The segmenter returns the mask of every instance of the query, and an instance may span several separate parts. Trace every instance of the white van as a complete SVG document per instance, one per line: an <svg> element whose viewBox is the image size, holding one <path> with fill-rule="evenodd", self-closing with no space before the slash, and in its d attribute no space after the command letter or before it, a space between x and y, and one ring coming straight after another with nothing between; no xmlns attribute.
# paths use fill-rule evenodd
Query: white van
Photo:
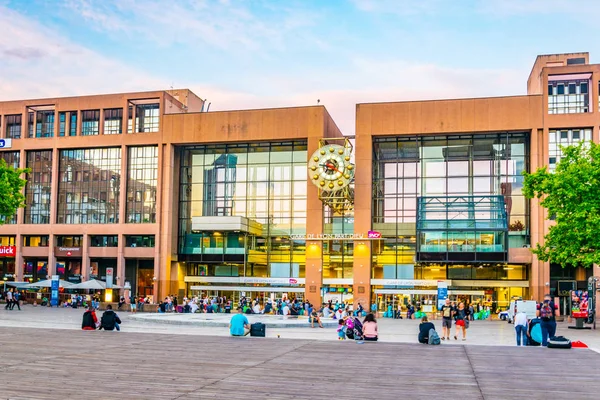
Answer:
<svg viewBox="0 0 600 400"><path fill-rule="evenodd" d="M513 300L510 304L508 311L507 309L508 315L507 321L511 323L513 322L515 310L515 306L519 311L522 311L526 313L528 319L532 319L536 317L537 306L537 302L533 300Z"/></svg>

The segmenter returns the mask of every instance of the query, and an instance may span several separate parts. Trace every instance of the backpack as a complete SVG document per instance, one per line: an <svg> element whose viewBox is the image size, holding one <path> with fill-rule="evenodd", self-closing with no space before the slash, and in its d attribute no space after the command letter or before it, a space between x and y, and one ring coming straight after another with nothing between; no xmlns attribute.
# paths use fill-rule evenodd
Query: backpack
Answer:
<svg viewBox="0 0 600 400"><path fill-rule="evenodd" d="M433 328L429 330L428 343L430 345L440 345L441 341L439 336L435 330Z"/></svg>
<svg viewBox="0 0 600 400"><path fill-rule="evenodd" d="M542 320L547 321L551 320L554 316L554 311L550 303L551 302L545 302L540 305L540 316Z"/></svg>

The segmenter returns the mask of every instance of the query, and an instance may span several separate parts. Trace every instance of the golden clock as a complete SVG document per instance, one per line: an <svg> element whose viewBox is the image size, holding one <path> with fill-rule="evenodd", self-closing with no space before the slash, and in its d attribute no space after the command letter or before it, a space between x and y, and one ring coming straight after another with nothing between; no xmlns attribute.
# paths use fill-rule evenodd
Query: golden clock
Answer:
<svg viewBox="0 0 600 400"><path fill-rule="evenodd" d="M328 192L341 190L350 184L354 175L354 166L351 162L351 148L335 144L327 144L316 150L309 160L308 168L309 170L309 179L320 189Z"/></svg>

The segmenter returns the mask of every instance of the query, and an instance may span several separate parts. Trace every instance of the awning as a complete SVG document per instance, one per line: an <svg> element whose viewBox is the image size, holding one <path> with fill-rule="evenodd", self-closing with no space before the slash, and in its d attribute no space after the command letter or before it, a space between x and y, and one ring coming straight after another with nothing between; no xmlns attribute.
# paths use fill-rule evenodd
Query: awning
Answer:
<svg viewBox="0 0 600 400"><path fill-rule="evenodd" d="M195 291L223 291L246 292L266 292L289 293L304 293L305 289L302 287L271 287L239 286L222 286L200 285L192 286L191 285L190 290Z"/></svg>
<svg viewBox="0 0 600 400"><path fill-rule="evenodd" d="M29 284L29 282L20 282L6 281L5 283L7 287L8 286L14 287L18 289L22 288Z"/></svg>
<svg viewBox="0 0 600 400"><path fill-rule="evenodd" d="M377 294L391 294L414 295L437 295L437 290L429 290L407 289L376 289L373 291ZM475 295L482 296L486 293L482 290L449 290L447 294L454 295Z"/></svg>

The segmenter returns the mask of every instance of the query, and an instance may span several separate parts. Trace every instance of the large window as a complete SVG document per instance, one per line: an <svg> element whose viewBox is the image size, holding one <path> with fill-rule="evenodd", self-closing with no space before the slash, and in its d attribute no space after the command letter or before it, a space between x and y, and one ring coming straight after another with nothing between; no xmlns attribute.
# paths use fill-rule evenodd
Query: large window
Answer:
<svg viewBox="0 0 600 400"><path fill-rule="evenodd" d="M27 236L23 236L23 246L28 247L48 247L49 245L49 236L47 235L37 236L33 236L25 235Z"/></svg>
<svg viewBox="0 0 600 400"><path fill-rule="evenodd" d="M243 268L245 256L246 276L262 276L281 275L283 271L298 272L302 277L305 262L304 241L293 241L289 236L293 234L304 235L306 231L306 199L307 155L306 140L289 142L227 144L185 147L181 151L180 204L180 252L187 254L209 254L206 252L219 252L221 261L240 262ZM193 217L214 217L235 216L247 218L253 231L245 237L238 232L221 232L193 231L192 221Z"/></svg>
<svg viewBox="0 0 600 400"><path fill-rule="evenodd" d="M83 236L79 235L80 236L67 236L59 235L61 236L56 236L56 245L62 247L81 247L83 244Z"/></svg>
<svg viewBox="0 0 600 400"><path fill-rule="evenodd" d="M99 135L99 130L100 110L86 110L82 111L81 134L82 136Z"/></svg>
<svg viewBox="0 0 600 400"><path fill-rule="evenodd" d="M54 110L46 110L42 111L36 111L36 131L35 138L46 138L53 137L54 133L55 114Z"/></svg>
<svg viewBox="0 0 600 400"><path fill-rule="evenodd" d="M137 132L159 132L160 112L160 107L158 103L153 103L151 104L138 104L134 106L132 105L128 107L128 133ZM134 108L135 106L135 128L133 125L133 116Z"/></svg>
<svg viewBox="0 0 600 400"><path fill-rule="evenodd" d="M118 247L118 235L90 235L90 247Z"/></svg>
<svg viewBox="0 0 600 400"><path fill-rule="evenodd" d="M549 170L554 171L562 156L562 151L561 147L576 145L582 142L587 143L591 142L592 136L592 130L588 128L589 129L574 129L552 130L549 131Z"/></svg>
<svg viewBox="0 0 600 400"><path fill-rule="evenodd" d="M133 235L131 236L126 236L125 239L126 242L125 247L155 247L155 235L143 235L145 236L137 235Z"/></svg>
<svg viewBox="0 0 600 400"><path fill-rule="evenodd" d="M52 150L43 150L39 151L27 151L27 168L31 169L27 177L27 183L25 188L26 204L24 218L26 224L50 224L51 192L52 160Z"/></svg>
<svg viewBox="0 0 600 400"><path fill-rule="evenodd" d="M5 119L6 123L6 138L18 139L21 138L22 122L22 114L17 114L15 115L6 115Z"/></svg>
<svg viewBox="0 0 600 400"><path fill-rule="evenodd" d="M76 136L77 126L77 111L73 111L69 112L59 112L59 137L70 136Z"/></svg>
<svg viewBox="0 0 600 400"><path fill-rule="evenodd" d="M117 134L122 134L122 126L123 108L117 108L115 109L108 109L104 110L104 135Z"/></svg>
<svg viewBox="0 0 600 400"><path fill-rule="evenodd" d="M548 110L549 114L585 113L590 112L589 103L589 79L584 79L580 80L556 81L551 80L548 84Z"/></svg>
<svg viewBox="0 0 600 400"><path fill-rule="evenodd" d="M58 223L73 224L95 224L118 223L119 219L119 202L120 184L121 148L96 148L94 149L83 149L61 150L59 169L59 184Z"/></svg>
<svg viewBox="0 0 600 400"><path fill-rule="evenodd" d="M132 147L128 149L128 166L127 197L126 210L128 223L156 223L156 198L158 167L158 146L147 146L145 147Z"/></svg>

